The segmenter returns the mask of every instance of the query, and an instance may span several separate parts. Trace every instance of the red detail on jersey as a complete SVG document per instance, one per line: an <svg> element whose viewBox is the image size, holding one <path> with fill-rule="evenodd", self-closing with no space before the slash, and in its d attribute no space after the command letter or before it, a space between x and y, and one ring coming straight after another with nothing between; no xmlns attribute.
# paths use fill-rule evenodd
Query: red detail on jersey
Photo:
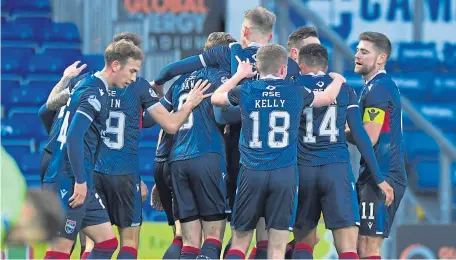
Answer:
<svg viewBox="0 0 456 260"><path fill-rule="evenodd" d="M140 117L139 128L141 131L143 124L143 109L141 107L140 113Z"/></svg>
<svg viewBox="0 0 456 260"><path fill-rule="evenodd" d="M389 133L390 131L390 108L388 108L385 114L384 120L383 123L381 130L381 133Z"/></svg>

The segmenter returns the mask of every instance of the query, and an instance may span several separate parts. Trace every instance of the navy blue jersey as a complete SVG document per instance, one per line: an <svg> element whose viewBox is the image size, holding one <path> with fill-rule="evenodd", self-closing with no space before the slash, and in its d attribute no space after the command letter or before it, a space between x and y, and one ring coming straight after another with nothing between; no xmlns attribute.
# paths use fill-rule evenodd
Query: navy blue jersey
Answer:
<svg viewBox="0 0 456 260"><path fill-rule="evenodd" d="M68 128L75 114L80 113L92 120L92 122L84 137L84 157L83 159L86 173L88 177L87 183L89 187L92 185L92 174L98 155L101 142L101 132L108 117L108 109L107 105L108 99L108 87L97 74L88 76L77 84L75 88L71 91L69 100L64 110L64 114L62 124L57 138L53 148L53 155L45 176L44 182L51 182L60 174L74 175L68 158L66 142Z"/></svg>
<svg viewBox="0 0 456 260"><path fill-rule="evenodd" d="M45 144L44 149L48 152L52 154L52 149L59 133L61 127L63 115L64 107L62 107L59 112L60 113L56 113L51 129L50 133L49 131L49 136ZM78 76L70 80L70 83L68 89L70 92L76 84L81 80L90 75L94 73L90 72L89 72Z"/></svg>
<svg viewBox="0 0 456 260"><path fill-rule="evenodd" d="M345 125L347 118L347 110L351 107L358 107L357 98L356 94L353 89L344 84L334 103L329 106L321 107L317 108L313 107L308 107L304 108L301 118L300 130L298 148L298 164L306 166L319 166L334 163L349 162L349 153L345 138ZM323 73L315 75L305 75L298 77L296 81L298 85L304 86L316 92L322 92L333 80L327 75Z"/></svg>
<svg viewBox="0 0 456 260"><path fill-rule="evenodd" d="M104 145L100 146L100 155L95 168L96 171L105 174L119 175L134 174L139 173L138 150L140 131L140 123L142 116L142 111L146 111L152 108L156 104L158 104L159 99L157 95L151 87L148 81L141 77L138 77L135 82L122 89L117 87L109 90L109 99L108 103L109 113L109 117L106 123L106 130L102 132Z"/></svg>
<svg viewBox="0 0 456 260"><path fill-rule="evenodd" d="M404 159L404 153L402 129L402 120L400 94L399 89L391 78L385 73L379 73L371 80L366 84L362 91L359 103L361 113L363 113L363 122L372 122L382 124L382 128L377 143L373 146L379 166L383 175L389 176L403 185L407 183L406 179ZM366 167L364 160L361 160L361 171Z"/></svg>
<svg viewBox="0 0 456 260"><path fill-rule="evenodd" d="M253 65L255 71L256 69L256 54L258 50L262 45L257 43L252 43L247 47L243 49L239 43L235 43L237 44L232 44L231 48L228 46L217 46L210 49L204 52L200 55L200 59L205 67L217 67L221 69L229 71L233 74L236 72L238 66L236 61L233 56L237 55L242 61L249 60ZM288 70L287 79L293 79L299 76L299 68L296 62L289 58L288 61ZM258 79L259 73L258 76L252 79Z"/></svg>
<svg viewBox="0 0 456 260"><path fill-rule="evenodd" d="M213 111L213 107L209 97L200 103L193 111L185 122L174 136L173 144L169 161L184 160L195 158L208 153L218 153L224 155L224 141L215 119ZM199 79L208 79L212 86L205 93L212 93L230 76L229 72L212 68L204 68L193 73L181 84L176 85L166 93L165 97L161 99L161 103L169 110L177 111L183 105L190 90Z"/></svg>
<svg viewBox="0 0 456 260"><path fill-rule="evenodd" d="M241 135L239 143L239 148L241 155L241 164L250 169L257 170L271 170L286 167L297 163L297 143L300 118L303 107L309 105L313 102L314 96L313 92L303 87L298 86L295 82L279 79L262 79L257 81L247 81L242 85L235 88L228 92L228 101L232 106L240 105L242 117L242 122Z"/></svg>

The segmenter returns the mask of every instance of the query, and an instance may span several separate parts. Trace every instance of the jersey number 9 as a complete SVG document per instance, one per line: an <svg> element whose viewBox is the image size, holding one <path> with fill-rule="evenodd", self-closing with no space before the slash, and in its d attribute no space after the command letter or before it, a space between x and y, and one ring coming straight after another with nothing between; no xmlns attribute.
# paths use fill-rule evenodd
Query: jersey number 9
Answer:
<svg viewBox="0 0 456 260"><path fill-rule="evenodd" d="M125 119L125 114L121 112L115 111L110 111L109 113L109 117L106 121L106 134L111 134L115 135L115 139L112 142L110 138L103 138L104 143L111 149L119 150L119 149L123 148L124 144ZM117 119L117 124L114 124L114 120L112 119Z"/></svg>

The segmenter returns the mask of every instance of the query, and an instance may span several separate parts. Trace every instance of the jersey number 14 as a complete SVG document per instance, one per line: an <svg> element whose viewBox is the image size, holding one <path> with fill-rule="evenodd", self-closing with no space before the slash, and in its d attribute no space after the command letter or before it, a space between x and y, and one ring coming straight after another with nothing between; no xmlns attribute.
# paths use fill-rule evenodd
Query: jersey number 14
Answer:
<svg viewBox="0 0 456 260"><path fill-rule="evenodd" d="M318 131L318 136L328 136L331 143L337 142L337 136L339 135L339 131L336 126L337 112L337 106L328 106L326 112L320 125ZM303 113L305 114L306 118L306 134L303 138L304 143L316 143L316 136L313 135L314 126L313 117L313 108L309 107L304 109Z"/></svg>

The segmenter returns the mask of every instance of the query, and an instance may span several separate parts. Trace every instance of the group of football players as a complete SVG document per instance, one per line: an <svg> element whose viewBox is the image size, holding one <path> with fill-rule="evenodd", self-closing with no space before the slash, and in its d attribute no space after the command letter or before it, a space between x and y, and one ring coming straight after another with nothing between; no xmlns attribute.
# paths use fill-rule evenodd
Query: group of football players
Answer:
<svg viewBox="0 0 456 260"><path fill-rule="evenodd" d="M154 175L155 179L151 202L158 209L164 208L175 237L163 258L200 258L219 259L222 254L222 244L227 220L231 222L232 236L222 257L229 259L244 259L256 229L256 244L249 257L258 259L271 258L311 259L314 247L318 242L316 228L322 212L326 228L332 230L336 249L341 259L380 258L380 249L384 238L388 237L395 214L405 190L406 180L403 157L400 95L397 87L384 69L391 52L391 43L384 34L373 32L360 33L355 59L355 72L364 78L365 84L359 99L340 74L328 72L328 51L320 43L314 27L300 27L289 36L287 48L270 42L276 18L273 13L260 6L245 12L239 41L225 32L215 32L208 37L203 53L167 65L151 83L138 75L144 57L139 36L131 33L117 34L105 52L105 67L100 71L80 74L85 67L77 62L68 67L40 110L40 118L50 134L43 153L42 168L43 187L59 193L66 208L66 221L46 254L45 259L69 259L78 234L88 237L81 259L110 259L119 244L111 225L119 227L120 249L117 259L136 259L142 218L142 203L147 196L147 187L139 178L138 149L141 129L158 123L162 129L155 157ZM357 182L350 167L347 142L356 144L362 156L360 174ZM176 76L180 76L164 94L162 85ZM295 239L288 242L291 230Z"/></svg>

